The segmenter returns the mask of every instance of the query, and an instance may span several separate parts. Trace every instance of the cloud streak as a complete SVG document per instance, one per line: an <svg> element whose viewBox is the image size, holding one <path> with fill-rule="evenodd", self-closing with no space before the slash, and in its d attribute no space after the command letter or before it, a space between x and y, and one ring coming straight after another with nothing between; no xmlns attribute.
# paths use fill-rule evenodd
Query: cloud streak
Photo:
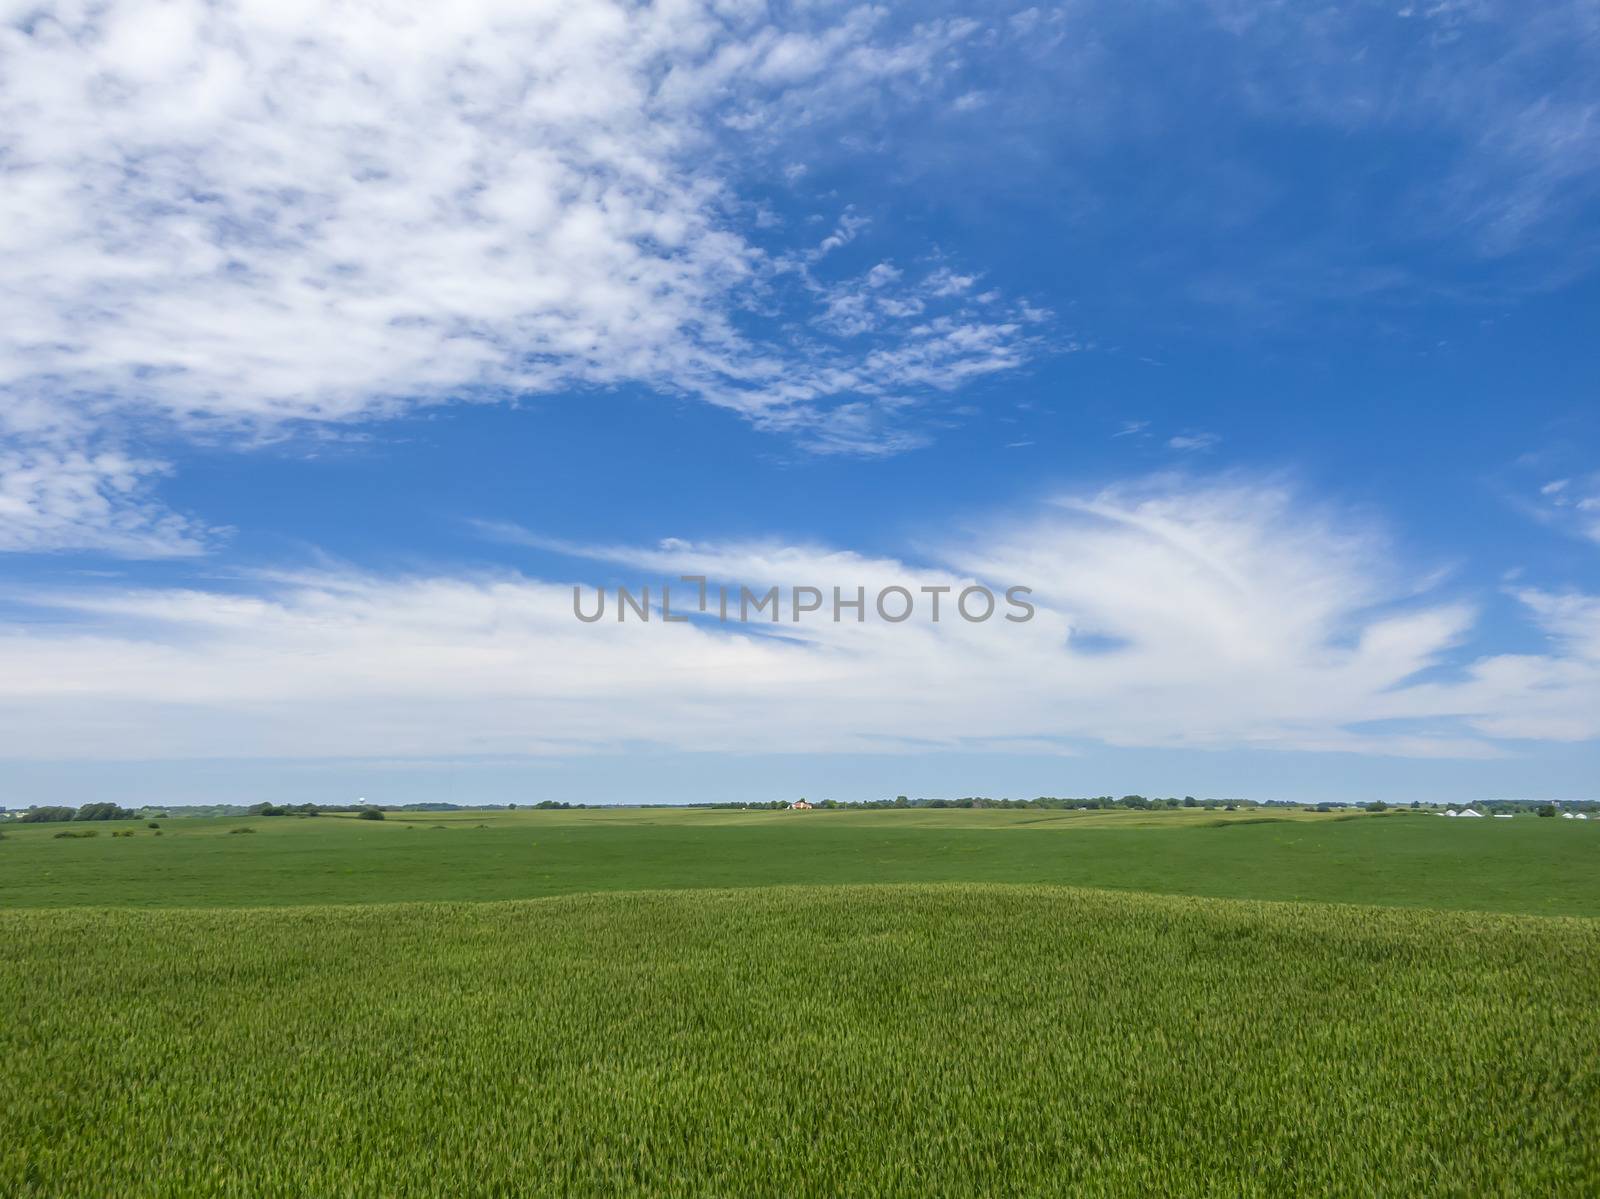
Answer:
<svg viewBox="0 0 1600 1199"><path fill-rule="evenodd" d="M592 753L643 745L685 750L899 753L930 747L1003 748L1021 739L1067 752L1087 741L1124 746L1325 750L1432 757L1494 757L1524 739L1563 740L1600 734L1600 598L1518 592L1527 619L1552 638L1550 653L1457 661L1476 619L1471 606L1432 594L1393 572L1384 535L1341 513L1315 509L1278 484L1242 481L1204 485L1161 479L1093 494L1065 496L1022 521L990 529L980 545L948 541L914 561L783 542L665 543L653 548L535 543L653 584L687 573L754 587L1030 586L1039 612L1030 623L785 621L778 626L575 621L570 586L594 573L578 568L567 580L516 575L392 577L342 571L273 575L244 592L107 587L13 596L36 614L0 632L0 754L8 758L138 758Z"/></svg>

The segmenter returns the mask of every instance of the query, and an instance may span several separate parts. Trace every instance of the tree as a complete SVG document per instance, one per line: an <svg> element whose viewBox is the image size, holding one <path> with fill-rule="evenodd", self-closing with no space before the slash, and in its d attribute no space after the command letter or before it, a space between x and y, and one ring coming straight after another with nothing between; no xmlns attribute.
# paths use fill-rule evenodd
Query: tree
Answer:
<svg viewBox="0 0 1600 1199"><path fill-rule="evenodd" d="M1540 806L1537 811L1537 815L1541 817L1553 817L1557 814L1555 805L1547 803Z"/></svg>
<svg viewBox="0 0 1600 1199"><path fill-rule="evenodd" d="M367 820L374 820L381 821L385 819L385 814L380 808L370 806L365 808L358 813L358 819Z"/></svg>
<svg viewBox="0 0 1600 1199"><path fill-rule="evenodd" d="M74 819L81 821L93 821L117 819L130 819L138 815L133 810L125 809L114 803L103 803L84 804L78 810Z"/></svg>
<svg viewBox="0 0 1600 1199"><path fill-rule="evenodd" d="M40 807L36 806L31 808L19 818L22 823L56 822L69 821L73 819L76 814L76 809L69 807L52 806Z"/></svg>

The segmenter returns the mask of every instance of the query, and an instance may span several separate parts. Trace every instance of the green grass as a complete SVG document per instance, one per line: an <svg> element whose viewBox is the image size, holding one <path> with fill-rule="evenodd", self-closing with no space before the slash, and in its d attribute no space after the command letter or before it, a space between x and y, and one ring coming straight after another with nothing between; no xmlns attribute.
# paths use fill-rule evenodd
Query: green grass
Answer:
<svg viewBox="0 0 1600 1199"><path fill-rule="evenodd" d="M7 826L0 858L0 1196L908 1195L1598 1194L1600 1178L1600 824L1534 819L1462 822L1429 817L1022 811L766 812L617 810L221 820L186 818L106 827L135 836L58 839L62 825Z"/></svg>
<svg viewBox="0 0 1600 1199"><path fill-rule="evenodd" d="M1411 814L1344 818L1309 814L1264 821L1256 814L1014 811L763 812L620 810L393 815L381 823L339 818L168 819L159 837L139 826L133 838L57 841L52 825L11 826L0 848L0 906L247 906L414 901L503 900L600 891L814 884L961 882L1059 884L1163 893L1573 915L1600 915L1600 823L1536 819L1456 821ZM256 836L228 835L249 826Z"/></svg>
<svg viewBox="0 0 1600 1199"><path fill-rule="evenodd" d="M909 886L590 895L529 902L191 911L29 911L1 913L0 1194L29 1195L973 1195L1594 1194L1600 1191L1600 921L1316 905L1285 905L1004 886Z"/></svg>

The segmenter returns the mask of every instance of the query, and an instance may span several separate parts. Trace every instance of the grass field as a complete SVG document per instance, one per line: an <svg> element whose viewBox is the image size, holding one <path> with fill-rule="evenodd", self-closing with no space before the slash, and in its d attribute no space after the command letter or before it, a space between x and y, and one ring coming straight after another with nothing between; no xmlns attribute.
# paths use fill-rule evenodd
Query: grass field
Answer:
<svg viewBox="0 0 1600 1199"><path fill-rule="evenodd" d="M333 818L163 821L162 836L55 841L48 826L6 829L0 869L0 1193L7 1196L952 1195L1600 1194L1600 829L1547 820L1461 822L1414 816L1215 823L1189 815L930 812L788 813L462 813L369 823ZM1323 902L1198 897L1189 891Z"/></svg>
<svg viewBox="0 0 1600 1199"><path fill-rule="evenodd" d="M0 906L248 906L446 900L498 900L615 890L917 882L1036 883L1253 899L1331 901L1545 914L1600 915L1600 823L1537 819L1451 821L1429 815L1337 816L1301 812L1268 819L1253 814L933 810L804 813L636 809L607 811L453 812L368 822L338 816L165 820L160 838L138 825L132 839L55 840L59 825L10 826L0 847Z"/></svg>

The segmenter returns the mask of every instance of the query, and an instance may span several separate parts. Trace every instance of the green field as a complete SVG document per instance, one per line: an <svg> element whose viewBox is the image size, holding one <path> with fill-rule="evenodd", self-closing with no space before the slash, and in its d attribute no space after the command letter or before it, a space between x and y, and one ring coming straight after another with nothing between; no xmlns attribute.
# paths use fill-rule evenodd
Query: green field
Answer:
<svg viewBox="0 0 1600 1199"><path fill-rule="evenodd" d="M445 900L503 900L614 890L917 882L1036 883L1237 898L1347 902L1545 914L1600 915L1600 823L1538 819L1455 821L1428 815L1228 814L1213 812L907 810L810 812L622 809L398 814L381 823L339 816L164 820L159 838L137 823L135 837L80 840L55 840L61 825L10 826L0 847L0 906L252 906Z"/></svg>
<svg viewBox="0 0 1600 1199"><path fill-rule="evenodd" d="M649 811L457 813L369 823L333 817L162 821L162 837L55 839L60 826L7 827L0 856L0 1195L346 1195L1597 1194L1600 1178L1600 827L1534 818L1465 822L1413 815L1250 822L1211 814L1003 812L747 813Z"/></svg>

